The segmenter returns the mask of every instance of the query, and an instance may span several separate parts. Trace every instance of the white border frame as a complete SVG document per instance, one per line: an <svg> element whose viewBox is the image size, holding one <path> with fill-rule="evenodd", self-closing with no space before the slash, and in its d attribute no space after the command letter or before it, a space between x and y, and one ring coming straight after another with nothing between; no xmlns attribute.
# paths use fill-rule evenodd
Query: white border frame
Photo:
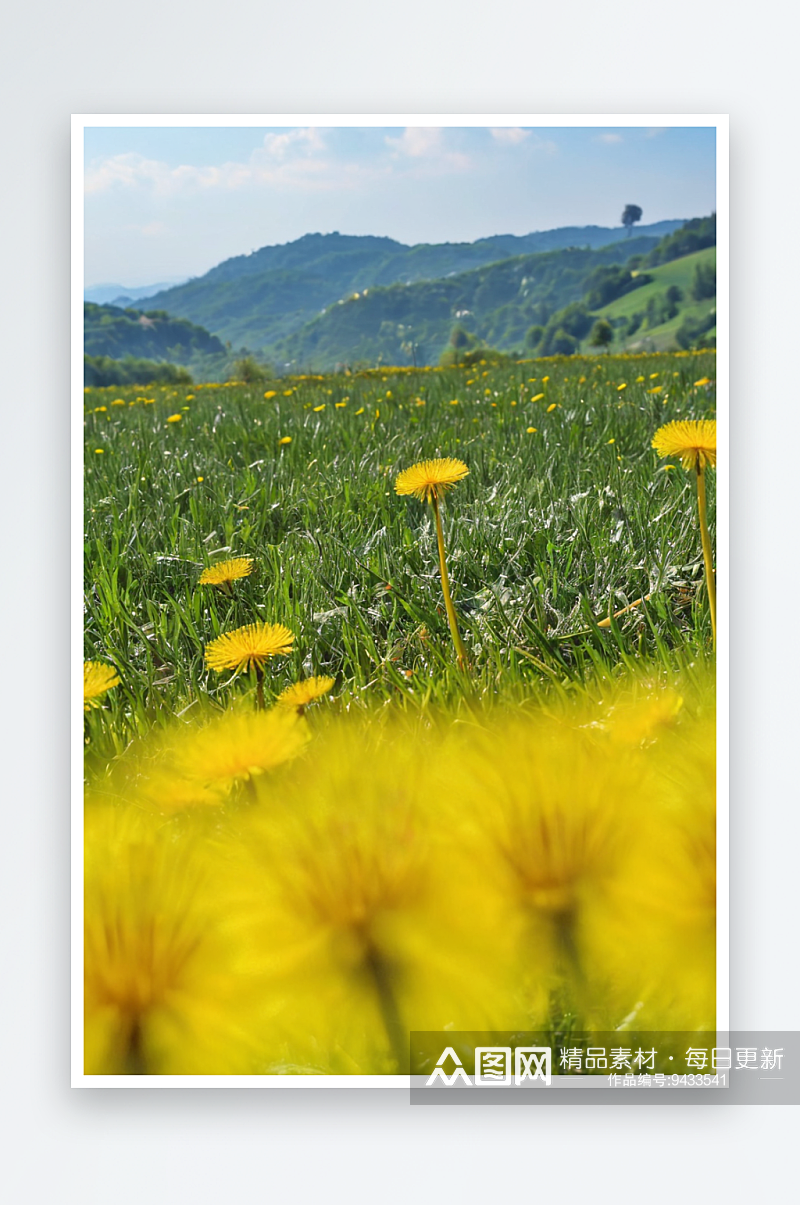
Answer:
<svg viewBox="0 0 800 1205"><path fill-rule="evenodd" d="M71 180L71 467L71 664L74 678L71 705L72 762L71 767L71 1087L144 1089L159 1088L409 1088L408 1075L321 1076L212 1076L88 1076L84 1074L83 1023L83 702L81 689L83 653L83 448L84 128L93 127L379 127L432 126L449 128L468 127L707 127L716 129L717 235L717 376L718 460L716 488L718 609L717 618L717 1030L722 1034L730 1029L729 973L730 915L729 880L729 455L730 443L729 420L729 124L728 115L696 114L449 114L321 114L77 114L72 116Z"/></svg>

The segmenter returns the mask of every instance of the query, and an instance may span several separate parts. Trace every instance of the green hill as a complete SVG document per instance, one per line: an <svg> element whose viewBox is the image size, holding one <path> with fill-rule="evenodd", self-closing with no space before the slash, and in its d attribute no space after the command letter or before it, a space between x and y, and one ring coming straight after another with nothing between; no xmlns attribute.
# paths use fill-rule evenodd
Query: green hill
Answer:
<svg viewBox="0 0 800 1205"><path fill-rule="evenodd" d="M220 340L205 329L183 319L174 317L161 310L140 311L108 305L99 305L86 302L84 306L84 353L91 357L110 357L116 359L127 357L143 358L152 361L166 361L186 365L201 356L226 356L226 349Z"/></svg>
<svg viewBox="0 0 800 1205"><path fill-rule="evenodd" d="M716 295L700 299L692 297L692 289L698 267L710 269L716 275L716 247L710 247L659 266L646 269L651 281L635 291L617 299L596 311L596 315L611 322L616 329L615 350L643 350L660 351L674 348L677 334L686 321L703 323L716 312ZM681 296L677 301L675 314L651 325L647 320L648 306L664 296L670 287L679 289ZM709 341L714 339L716 331L715 322L706 327ZM639 314L642 319L641 325L631 331L632 320Z"/></svg>
<svg viewBox="0 0 800 1205"><path fill-rule="evenodd" d="M226 342L271 353L273 347L339 300L373 287L442 279L512 257L576 247L595 249L617 242L627 248L638 239L627 239L624 228L565 227L521 236L499 235L469 243L422 244L411 246L381 237L310 234L285 245L264 247L250 255L230 258L199 278L148 297L147 304L205 327ZM636 235L649 239L649 247L682 225L675 220L642 227Z"/></svg>
<svg viewBox="0 0 800 1205"><path fill-rule="evenodd" d="M555 311L582 298L587 282L598 268L610 266L632 255L646 256L658 243L647 236L625 240L624 249L618 244L597 250L571 249L519 256L438 280L370 288L328 307L324 312L273 348L277 362L296 368L323 370L342 362L409 364L436 364L451 335L454 324L460 324L473 339L499 349L521 349L530 326L546 322Z"/></svg>

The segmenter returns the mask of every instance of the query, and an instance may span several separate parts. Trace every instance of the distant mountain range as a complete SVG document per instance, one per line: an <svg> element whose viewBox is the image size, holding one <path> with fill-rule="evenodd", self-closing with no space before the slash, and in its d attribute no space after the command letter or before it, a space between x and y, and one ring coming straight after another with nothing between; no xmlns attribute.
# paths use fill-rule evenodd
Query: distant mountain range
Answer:
<svg viewBox="0 0 800 1205"><path fill-rule="evenodd" d="M159 292L183 283L188 278L182 277L176 277L150 285L137 287L128 287L113 283L103 283L84 289L84 301L100 304L128 305L132 302L147 298Z"/></svg>
<svg viewBox="0 0 800 1205"><path fill-rule="evenodd" d="M370 287L441 279L512 257L576 247L596 249L620 242L631 242L624 227L566 227L522 236L500 235L467 243L419 244L412 247L384 237L310 234L284 245L267 246L249 255L228 259L202 276L147 297L148 308L157 308L199 324L236 348L245 347L269 356L275 355L279 344L334 303ZM636 237L651 238L651 245L683 224L675 219L637 228Z"/></svg>
<svg viewBox="0 0 800 1205"><path fill-rule="evenodd" d="M200 379L224 379L243 355L252 353L281 371L328 370L343 364L428 364L481 347L516 354L565 354L595 346L595 323L601 318L606 328L603 345L624 348L706 345L715 338L715 215L683 223L665 222L628 236L596 227L567 229L526 236L499 236L469 244L404 246L388 238L310 235L291 243L223 262L204 276L128 307L85 303L85 353L117 362L127 357L186 366ZM519 248L542 239L571 245L519 254ZM602 246L590 244L617 235Z"/></svg>

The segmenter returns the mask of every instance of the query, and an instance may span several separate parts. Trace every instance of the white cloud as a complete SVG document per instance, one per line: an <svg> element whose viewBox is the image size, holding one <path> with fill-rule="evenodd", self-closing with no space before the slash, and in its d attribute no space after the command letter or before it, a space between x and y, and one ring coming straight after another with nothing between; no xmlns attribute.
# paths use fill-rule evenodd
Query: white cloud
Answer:
<svg viewBox="0 0 800 1205"><path fill-rule="evenodd" d="M297 128L282 133L265 135L262 146L253 151L246 162L229 161L219 165L195 165L183 164L175 166L134 153L120 154L90 165L85 174L85 194L90 195L105 192L112 188L146 188L158 195L171 195L182 191L215 189L236 190L252 184L297 182L318 177L319 182L331 165L319 155L326 149L320 130L312 128Z"/></svg>
<svg viewBox="0 0 800 1205"><path fill-rule="evenodd" d="M616 144L623 141L623 137L621 134L609 132L598 135L598 141L608 144Z"/></svg>
<svg viewBox="0 0 800 1205"><path fill-rule="evenodd" d="M518 127L499 127L495 128L490 128L490 133L493 139L502 145L517 145L526 140L531 136L531 131Z"/></svg>
<svg viewBox="0 0 800 1205"><path fill-rule="evenodd" d="M438 127L406 127L400 137L394 138L390 136L385 137L387 145L398 153L414 158L430 157L441 153L442 145L442 129Z"/></svg>

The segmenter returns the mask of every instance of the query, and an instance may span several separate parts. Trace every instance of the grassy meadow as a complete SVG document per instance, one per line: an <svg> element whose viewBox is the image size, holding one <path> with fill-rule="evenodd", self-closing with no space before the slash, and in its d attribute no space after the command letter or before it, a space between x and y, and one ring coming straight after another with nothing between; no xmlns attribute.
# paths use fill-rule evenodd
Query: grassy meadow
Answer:
<svg viewBox="0 0 800 1205"><path fill-rule="evenodd" d="M91 388L85 392L85 659L113 666L120 681L86 711L86 1068L93 1073L385 1073L407 1067L409 1030L544 1025L616 1029L632 1016L651 1026L692 1029L714 1022L714 655L693 473L655 454L650 440L665 422L715 418L714 352L490 362L446 369L383 369L244 384ZM467 663L459 668L444 607L432 507L394 492L399 472L436 457L456 457L470 470L441 505L447 568ZM256 673L210 670L205 647L222 635L256 622L286 626L292 647L263 667L265 711L256 712ZM315 675L333 680L314 707L272 706L285 689ZM226 585L200 584L202 571L233 558L253 558L252 572ZM713 472L708 479L708 522L714 531Z"/></svg>

